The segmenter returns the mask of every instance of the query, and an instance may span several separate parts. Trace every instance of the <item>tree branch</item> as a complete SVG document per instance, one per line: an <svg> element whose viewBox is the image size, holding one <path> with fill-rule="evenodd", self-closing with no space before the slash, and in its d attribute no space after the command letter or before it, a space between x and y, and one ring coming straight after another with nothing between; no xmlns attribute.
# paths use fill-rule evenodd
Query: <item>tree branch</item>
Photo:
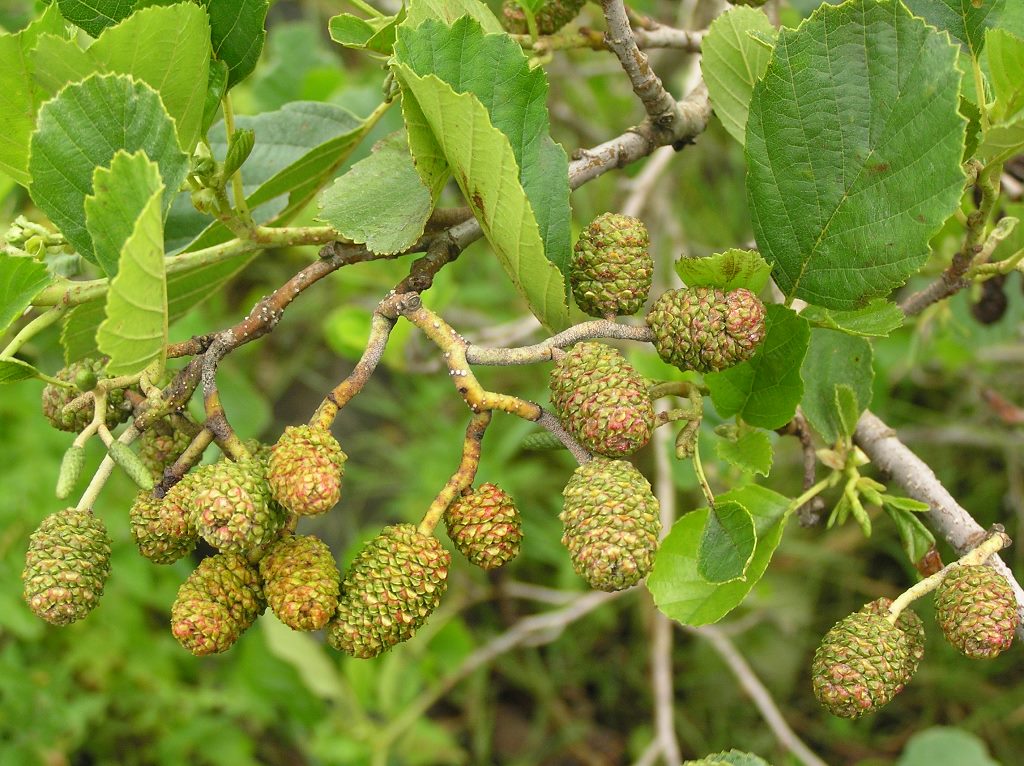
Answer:
<svg viewBox="0 0 1024 766"><path fill-rule="evenodd" d="M855 434L855 441L877 467L901 485L910 497L928 504L931 508L925 515L931 525L953 548L959 557L974 548L987 537L987 532L953 497L940 482L930 467L900 441L893 430L870 411L865 411L858 422ZM1006 578L1014 591L1020 614L1024 617L1024 591L1007 565L997 556L993 556L988 562ZM1017 632L1018 637L1024 639L1024 619Z"/></svg>

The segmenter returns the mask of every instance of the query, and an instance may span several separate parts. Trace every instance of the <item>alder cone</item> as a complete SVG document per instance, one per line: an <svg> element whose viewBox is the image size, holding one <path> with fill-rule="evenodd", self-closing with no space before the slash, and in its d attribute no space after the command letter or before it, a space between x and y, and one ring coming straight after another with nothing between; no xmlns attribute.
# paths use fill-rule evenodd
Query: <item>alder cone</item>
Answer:
<svg viewBox="0 0 1024 766"><path fill-rule="evenodd" d="M551 400L559 419L583 446L591 452L610 457L625 457L642 448L649 440L654 426L655 416L646 381L615 349L602 343L587 342L576 344L557 362L550 375Z"/></svg>
<svg viewBox="0 0 1024 766"><path fill-rule="evenodd" d="M545 35L553 34L577 17L586 0L547 0L535 13L538 34ZM528 34L529 30L525 15L522 9L515 0L505 0L502 6L502 12L501 21L505 29L512 34Z"/></svg>
<svg viewBox="0 0 1024 766"><path fill-rule="evenodd" d="M74 412L64 413L63 408L82 393L78 388L69 388L53 384L47 384L42 391L42 413L53 427L65 431L79 433L92 422L94 410L91 404ZM128 419L132 412L131 402L126 398L124 389L114 389L108 392L105 420L106 426L111 429ZM54 377L62 381L73 383L79 375L101 377L106 362L102 359L87 358L73 363L58 371Z"/></svg>
<svg viewBox="0 0 1024 766"><path fill-rule="evenodd" d="M936 619L946 639L965 656L975 659L994 658L1011 646L1019 623L1018 605L1012 589L1005 577L990 566L957 566L949 572L935 592Z"/></svg>
<svg viewBox="0 0 1024 766"><path fill-rule="evenodd" d="M669 290L658 298L646 317L646 322L655 335L654 344L659 355L664 361L684 371L690 370L702 373L718 371L731 367L751 357L765 335L765 306L751 291L742 288L728 292L709 287Z"/></svg>
<svg viewBox="0 0 1024 766"><path fill-rule="evenodd" d="M54 625L66 625L83 618L97 606L110 573L111 542L104 523L90 511L68 508L47 516L31 535L22 577L24 585L24 597L31 610L39 617Z"/></svg>
<svg viewBox="0 0 1024 766"><path fill-rule="evenodd" d="M647 481L634 466L626 461L595 459L577 468L564 490L564 507L560 517L564 526L562 542L568 549L575 571L595 589L606 591L618 591L632 586L647 576L653 565L661 528L658 503Z"/></svg>
<svg viewBox="0 0 1024 766"><path fill-rule="evenodd" d="M926 638L924 626L920 618L915 612L908 608L903 610L894 625L905 634L907 640L908 660L902 685L907 684L915 673L924 654ZM886 618L893 600L886 598L880 598L864 605L859 611Z"/></svg>
<svg viewBox="0 0 1024 766"><path fill-rule="evenodd" d="M457 498L447 510L444 516L449 537L458 550L474 565L487 570L503 566L518 555L522 538L521 519L512 497L492 483L485 483L472 492Z"/></svg>
<svg viewBox="0 0 1024 766"><path fill-rule="evenodd" d="M327 640L332 647L358 658L371 658L412 637L437 606L446 589L450 555L433 536L421 534L413 524L399 524L386 527L360 550L343 580L336 617L328 624Z"/></svg>
<svg viewBox="0 0 1024 766"><path fill-rule="evenodd" d="M347 456L331 433L325 428L301 425L288 427L270 451L267 467L267 480L273 498L290 512L300 515L314 515L324 513L336 505L340 498L341 486Z"/></svg>
<svg viewBox="0 0 1024 766"><path fill-rule="evenodd" d="M271 545L259 563L265 597L274 614L286 625L297 631L311 631L321 629L335 613L339 596L340 574L330 550L326 544L314 536L290 536L281 539Z"/></svg>
<svg viewBox="0 0 1024 766"><path fill-rule="evenodd" d="M196 541L195 531L187 521L187 517L177 504L168 504L167 497L159 499L147 491L139 491L129 513L130 532L142 556L158 564L171 564L189 554L195 547Z"/></svg>
<svg viewBox="0 0 1024 766"><path fill-rule="evenodd" d="M606 213L597 217L584 229L576 243L570 265L570 282L577 305L589 315L599 317L634 314L641 309L651 288L653 275L653 261L648 251L649 238L646 226L637 218L611 213Z"/></svg>
<svg viewBox="0 0 1024 766"><path fill-rule="evenodd" d="M174 427L170 420L166 419L158 425L147 429L140 438L138 456L142 462L150 472L155 480L160 480L165 469L172 465L191 443L192 437L187 431Z"/></svg>
<svg viewBox="0 0 1024 766"><path fill-rule="evenodd" d="M875 711L889 702L903 689L911 661L907 635L882 617L863 610L847 616L828 631L817 650L812 665L812 683L815 696L824 707L835 716L853 719Z"/></svg>
<svg viewBox="0 0 1024 766"><path fill-rule="evenodd" d="M230 648L244 631L249 628L266 607L257 571L242 556L232 553L220 553L204 559L180 587L171 611L171 633L185 649L198 656L223 652Z"/></svg>
<svg viewBox="0 0 1024 766"><path fill-rule="evenodd" d="M199 534L210 544L222 551L241 553L252 552L273 541L285 526L287 514L272 500L265 476L265 464L258 456L235 462L226 459L211 466L209 472L204 472L195 486L191 499L193 522Z"/></svg>

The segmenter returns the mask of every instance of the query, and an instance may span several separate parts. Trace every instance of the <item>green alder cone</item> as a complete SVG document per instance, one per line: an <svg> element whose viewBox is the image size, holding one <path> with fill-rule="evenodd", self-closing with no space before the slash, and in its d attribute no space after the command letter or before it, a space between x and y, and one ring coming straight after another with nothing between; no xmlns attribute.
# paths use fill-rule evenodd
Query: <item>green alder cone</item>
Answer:
<svg viewBox="0 0 1024 766"><path fill-rule="evenodd" d="M139 449L138 456L155 480L161 480L164 470L172 465L191 443L193 437L188 431L174 427L169 420L165 419L159 424L145 431L139 439Z"/></svg>
<svg viewBox="0 0 1024 766"><path fill-rule="evenodd" d="M70 508L48 515L31 536L22 578L24 583L24 597L32 612L53 625L66 625L81 619L97 606L110 573L111 542L104 523L90 511L83 511Z"/></svg>
<svg viewBox="0 0 1024 766"><path fill-rule="evenodd" d="M645 578L652 568L661 530L658 501L653 494L649 483L635 467L626 461L595 459L579 467L563 490L564 506L560 517L564 526L562 542L568 549L575 571L595 589L606 591L617 591L630 587Z"/></svg>
<svg viewBox="0 0 1024 766"><path fill-rule="evenodd" d="M187 516L177 504L168 503L167 496L158 500L150 492L142 490L138 493L129 513L130 531L141 555L157 564L171 564L189 554L196 547L196 534L194 528L187 522Z"/></svg>
<svg viewBox="0 0 1024 766"><path fill-rule="evenodd" d="M339 596L340 574L329 547L315 536L290 536L281 539L271 545L259 563L259 569L263 582L263 591L269 606L282 623L298 631L311 631L323 628L335 613Z"/></svg>
<svg viewBox="0 0 1024 766"><path fill-rule="evenodd" d="M266 607L257 571L242 556L231 553L220 553L203 560L180 587L171 611L171 633L185 649L198 656L223 652L230 648L244 631L249 628Z"/></svg>
<svg viewBox="0 0 1024 766"><path fill-rule="evenodd" d="M924 626L919 616L910 609L904 609L897 620L895 626L904 632L907 639L908 651L908 663L905 669L905 677L902 683L907 684L915 673L924 654L926 638ZM863 606L860 611L883 617L887 616L892 600L887 598L879 598Z"/></svg>
<svg viewBox="0 0 1024 766"><path fill-rule="evenodd" d="M199 534L211 545L222 551L238 553L253 552L274 540L286 525L287 515L281 507L272 500L265 476L265 464L259 457L233 462L225 459L213 465L209 471L204 473L191 498L193 523Z"/></svg>
<svg viewBox="0 0 1024 766"><path fill-rule="evenodd" d="M53 427L60 430L77 433L81 431L92 422L94 411L91 405L66 414L62 408L83 393L79 390L47 383L42 392L42 412ZM114 389L108 392L105 423L111 429L128 419L132 412L132 406L123 389ZM87 358L69 365L56 373L55 378L62 381L73 383L80 377L91 376L95 379L101 377L105 363L102 359Z"/></svg>
<svg viewBox="0 0 1024 766"><path fill-rule="evenodd" d="M492 483L485 483L470 493L457 498L447 510L444 517L449 537L457 549L473 564L485 570L501 567L519 554L522 537L521 519L512 497Z"/></svg>
<svg viewBox="0 0 1024 766"><path fill-rule="evenodd" d="M386 527L360 550L344 578L341 590L342 594L335 617L328 625L327 640L332 647L358 658L371 658L412 637L438 605L447 587L447 576L451 561L450 555L433 536L421 534L413 524L399 524Z"/></svg>
<svg viewBox="0 0 1024 766"><path fill-rule="evenodd" d="M580 309L594 317L610 317L618 315L633 315L641 309L651 288L653 275L653 261L648 251L649 238L646 226L637 218L611 213L606 213L595 218L581 234L575 246L570 264L570 280L575 300Z"/></svg>
<svg viewBox="0 0 1024 766"><path fill-rule="evenodd" d="M994 658L1011 646L1019 623L1018 605L1010 585L1002 575L990 566L957 566L947 574L935 593L936 619L946 639L965 656L975 659Z"/></svg>
<svg viewBox="0 0 1024 766"><path fill-rule="evenodd" d="M316 515L328 511L339 502L344 466L347 457L336 440L327 429L305 425L287 427L278 441L270 451L267 473L267 480L274 499L290 512L300 515Z"/></svg>
<svg viewBox="0 0 1024 766"><path fill-rule="evenodd" d="M585 4L585 0L548 0L534 13L539 35L552 35L575 18ZM525 14L519 4L514 0L505 0L502 6L501 22L505 29L512 34L529 34L529 29Z"/></svg>
<svg viewBox="0 0 1024 766"><path fill-rule="evenodd" d="M658 298L646 317L646 322L655 335L654 344L660 357L666 362L684 371L690 370L703 373L723 370L749 359L765 336L765 307L751 291L742 288L728 292L709 287L669 290Z"/></svg>
<svg viewBox="0 0 1024 766"><path fill-rule="evenodd" d="M863 611L849 615L831 628L823 639L815 654L812 665L812 683L815 696L828 711L839 717L854 719L877 710L889 702L903 689L910 663L910 650L906 634L883 617Z"/></svg>
<svg viewBox="0 0 1024 766"><path fill-rule="evenodd" d="M654 426L655 416L646 381L615 349L602 343L587 342L576 344L557 362L550 375L551 400L559 419L583 446L592 452L609 457L624 457L634 453L649 441Z"/></svg>

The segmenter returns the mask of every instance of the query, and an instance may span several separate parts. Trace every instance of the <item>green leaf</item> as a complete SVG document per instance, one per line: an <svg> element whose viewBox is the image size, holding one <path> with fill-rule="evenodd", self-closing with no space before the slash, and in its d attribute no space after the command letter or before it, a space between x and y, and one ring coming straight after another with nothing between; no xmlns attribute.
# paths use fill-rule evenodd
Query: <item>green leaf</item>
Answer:
<svg viewBox="0 0 1024 766"><path fill-rule="evenodd" d="M870 405L874 376L872 347L869 341L834 330L815 328L810 331L810 343L801 369L804 391L801 407L810 424L822 437L827 444L833 445L845 435L849 435L844 428L837 409L836 386L847 386L854 393L857 416Z"/></svg>
<svg viewBox="0 0 1024 766"><path fill-rule="evenodd" d="M210 62L209 21L201 7L191 3L181 3L167 7L152 7L138 11L117 26L107 29L86 52L101 65L105 71L130 75L148 84L158 92L169 115L175 120L180 147L190 153L200 137Z"/></svg>
<svg viewBox="0 0 1024 766"><path fill-rule="evenodd" d="M254 69L261 55L266 35L264 27L270 0L201 0L209 15L213 53L216 59L224 62L228 68L227 88L231 88L250 74Z"/></svg>
<svg viewBox="0 0 1024 766"><path fill-rule="evenodd" d="M105 307L103 302L95 301L76 306L68 313L63 321L60 340L64 353L64 359L66 364L91 356L95 356L99 353L96 344L96 331L105 317Z"/></svg>
<svg viewBox="0 0 1024 766"><path fill-rule="evenodd" d="M322 193L320 200L320 219L330 225L343 236L359 244L365 243L371 252L385 254L401 252L416 242L422 234L433 207L431 193L421 182L408 147L404 131L398 131L379 142L370 156L357 163Z"/></svg>
<svg viewBox="0 0 1024 766"><path fill-rule="evenodd" d="M927 259L929 239L958 206L964 182L961 160L965 137L965 121L958 111L961 73L956 69L957 50L946 38L909 13L898 0L852 0L839 6L823 5L795 31L783 29L764 77L755 86L747 129L747 187L754 232L761 253L773 267L773 278L786 295L833 309L854 309L902 284Z"/></svg>
<svg viewBox="0 0 1024 766"><path fill-rule="evenodd" d="M220 109L222 99L227 89L228 67L223 61L211 61L207 85L204 97L204 103L201 134L207 134Z"/></svg>
<svg viewBox="0 0 1024 766"><path fill-rule="evenodd" d="M470 17L462 17L451 28L435 20L426 20L416 29L400 28L395 48L396 60L420 77L437 76L459 94L473 94L487 111L491 124L508 138L518 169L518 176L540 231L546 257L567 276L571 240L568 171L568 162L563 149L552 141L546 104L548 85L543 68L531 68L520 46L507 35L486 35L480 25ZM498 166L489 166L485 163L472 168L476 176L502 172Z"/></svg>
<svg viewBox="0 0 1024 766"><path fill-rule="evenodd" d="M774 41L779 33L761 10L741 6L735 7L718 17L710 26L701 46L701 68L714 111L729 134L742 145L745 141L748 112L754 86L764 73L771 56L771 50L752 36L752 32L761 33Z"/></svg>
<svg viewBox="0 0 1024 766"><path fill-rule="evenodd" d="M165 188L175 191L183 182L188 169L188 157L179 149L173 122L164 110L159 95L147 85L122 75L93 75L84 81L67 86L55 99L46 103L40 110L38 128L32 138L29 166L32 179L30 190L33 199L84 258L96 264L92 240L85 226L85 199L93 190L93 172L96 167L107 167L118 151L134 152L140 150L157 163Z"/></svg>
<svg viewBox="0 0 1024 766"><path fill-rule="evenodd" d="M118 23L132 14L139 7L153 4L153 0L57 0L56 4L67 21L81 28L93 37L98 37L104 29Z"/></svg>
<svg viewBox="0 0 1024 766"><path fill-rule="evenodd" d="M332 17L329 21L329 32L332 40L347 48L359 50L367 50L386 55L391 54L395 42L397 27L406 19L406 10L404 5L396 15L378 18L363 19L347 13Z"/></svg>
<svg viewBox="0 0 1024 766"><path fill-rule="evenodd" d="M97 261L108 277L113 278L118 272L123 246L131 235L142 212L159 185L159 175L153 176L157 169L140 151L130 155L120 150L112 159L109 168L97 167L93 175L93 194L86 197L84 203L86 226L92 240Z"/></svg>
<svg viewBox="0 0 1024 766"><path fill-rule="evenodd" d="M995 97L992 107L994 120L1001 121L1013 118L1024 108L1024 39L1001 29L988 29L985 36L987 59L991 75L990 80Z"/></svg>
<svg viewBox="0 0 1024 766"><path fill-rule="evenodd" d="M737 502L747 508L753 518L757 541L753 557L746 571L746 579L719 584L706 582L699 574L697 556L704 529L710 513L706 508L689 513L680 518L660 546L647 586L660 610L671 618L688 625L700 625L717 622L743 601L764 573L781 538L790 501L783 496L757 485L747 485L720 495L717 502Z"/></svg>
<svg viewBox="0 0 1024 766"><path fill-rule="evenodd" d="M885 494L879 495L883 504L899 509L915 513L923 513L930 511L930 506L926 503L909 498Z"/></svg>
<svg viewBox="0 0 1024 766"><path fill-rule="evenodd" d="M9 384L36 377L39 373L34 367L29 364L17 359L10 358L8 359L0 359L0 385Z"/></svg>
<svg viewBox="0 0 1024 766"><path fill-rule="evenodd" d="M993 126L983 133L976 155L980 159L991 164L996 164L1004 162L1024 150L1024 118L1020 118L1012 122Z"/></svg>
<svg viewBox="0 0 1024 766"><path fill-rule="evenodd" d="M349 699L344 681L340 675L336 663L328 657L323 645L308 634L292 630L279 621L272 613L268 613L259 619L259 625L269 651L272 655L293 667L301 678L305 687L318 697L340 703L346 703Z"/></svg>
<svg viewBox="0 0 1024 766"><path fill-rule="evenodd" d="M851 386L844 383L835 386L834 393L834 402L841 435L845 439L852 438L860 415L866 407L861 405L858 400L858 395Z"/></svg>
<svg viewBox="0 0 1024 766"><path fill-rule="evenodd" d="M518 167L508 138L493 126L486 110L473 94L456 94L448 84L434 76L419 77L407 65L395 64L394 69L402 85L406 98L415 98L449 164L453 168L461 189L506 272L537 318L552 331L563 329L567 323L564 280L558 268L545 257L544 246L529 202L518 179Z"/></svg>
<svg viewBox="0 0 1024 766"><path fill-rule="evenodd" d="M30 306L33 298L50 283L51 278L44 264L27 257L17 257L0 254L0 335Z"/></svg>
<svg viewBox="0 0 1024 766"><path fill-rule="evenodd" d="M353 151L373 124L333 104L297 101L286 104L282 109L253 116L238 116L235 127L254 130L255 144L242 172L247 201L257 221L264 225L284 223L304 208ZM186 191L174 211L185 211L188 227L195 227L188 249L193 250L224 242L234 237L228 230L208 216L194 216ZM227 139L222 124L218 123L211 131L209 142L216 158L223 161L227 151ZM177 234L187 240L174 221Z"/></svg>
<svg viewBox="0 0 1024 766"><path fill-rule="evenodd" d="M403 26L413 28L428 20L435 19L451 27L458 19L467 16L477 21L485 32L502 35L506 32L498 20L486 5L478 0L411 0L408 7L408 15Z"/></svg>
<svg viewBox="0 0 1024 766"><path fill-rule="evenodd" d="M863 308L846 311L825 309L819 306L808 305L800 314L813 325L821 328L837 330L853 335L869 337L885 337L903 324L905 316L898 306L885 299L875 299Z"/></svg>
<svg viewBox="0 0 1024 766"><path fill-rule="evenodd" d="M106 303L105 318L97 332L97 343L99 350L110 357L106 370L112 376L138 373L156 361L162 369L167 340L167 290L163 252L162 205L163 187L156 165L139 153L130 157L116 157L109 176L112 181L127 177L134 179L144 173L151 193L122 247L117 275L111 280ZM123 226L123 211L117 209L119 191L106 192L97 188L96 204L90 207L89 227L116 234ZM98 168L97 176L106 171Z"/></svg>
<svg viewBox="0 0 1024 766"><path fill-rule="evenodd" d="M989 756L985 743L975 735L965 730L952 727L935 726L915 734L909 741L896 766L1001 766Z"/></svg>
<svg viewBox="0 0 1024 766"><path fill-rule="evenodd" d="M716 753L705 756L703 760L711 764L725 764L728 766L771 766L767 761L754 754L743 752L734 749L727 752Z"/></svg>
<svg viewBox="0 0 1024 766"><path fill-rule="evenodd" d="M34 82L34 67L29 53L41 36L60 34L63 30L63 20L55 7L51 6L36 20L23 30L14 34L0 34L0 116L3 122L3 128L0 132L0 170L24 186L29 185L28 160L29 139L35 127L36 115L39 104L49 96Z"/></svg>
<svg viewBox="0 0 1024 766"><path fill-rule="evenodd" d="M767 284L772 268L757 252L739 249L730 249L723 253L699 258L683 257L676 261L675 270L687 287L710 286L726 291L745 288L755 293L760 292Z"/></svg>
<svg viewBox="0 0 1024 766"><path fill-rule="evenodd" d="M916 15L921 17L940 30L948 31L952 37L959 41L966 52L977 58L980 54L985 42L985 31L996 24L1003 11L1005 0L929 0L905 0L906 6Z"/></svg>
<svg viewBox="0 0 1024 766"><path fill-rule="evenodd" d="M934 546L935 542L934 536L915 513L885 504L884 509L896 526L902 546L910 561L915 564L923 559Z"/></svg>
<svg viewBox="0 0 1024 766"><path fill-rule="evenodd" d="M749 424L768 429L779 428L792 418L803 394L800 368L808 346L810 331L806 320L785 307L774 304L766 307L766 337L750 359L731 368L705 376L715 408L722 417L738 415Z"/></svg>
<svg viewBox="0 0 1024 766"><path fill-rule="evenodd" d="M740 502L719 500L709 512L702 534L697 554L697 573L709 583L724 583L743 578L752 559L757 541L753 518L750 513Z"/></svg>
<svg viewBox="0 0 1024 766"><path fill-rule="evenodd" d="M768 433L763 430L749 427L744 424L734 439L720 439L716 444L716 451L719 457L734 466L742 470L766 476L770 473L773 460L773 455L771 439Z"/></svg>

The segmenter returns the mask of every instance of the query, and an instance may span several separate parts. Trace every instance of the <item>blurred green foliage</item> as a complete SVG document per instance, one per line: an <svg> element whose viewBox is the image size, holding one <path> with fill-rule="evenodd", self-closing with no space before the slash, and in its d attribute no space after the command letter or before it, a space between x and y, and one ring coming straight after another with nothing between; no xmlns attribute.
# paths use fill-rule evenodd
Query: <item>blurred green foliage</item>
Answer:
<svg viewBox="0 0 1024 766"><path fill-rule="evenodd" d="M193 561L158 568L138 556L127 532L127 509L135 492L123 475L115 475L96 506L114 537L113 574L100 607L82 623L58 630L34 618L20 598L20 575L28 534L57 505L52 488L69 435L52 431L38 414L40 383L4 387L0 404L0 765L267 766L622 764L637 758L653 737L647 646L653 606L643 591L619 598L536 645L517 649L472 672L403 729L385 752L380 733L470 656L521 618L548 607L509 595L509 582L582 592L559 541L560 492L573 466L563 453L524 453L519 446L531 425L499 416L486 437L479 481L496 481L516 498L524 518L524 554L492 577L456 560L447 600L416 639L373 661L354 660L327 649L318 636L292 633L267 615L226 655L196 660L180 648L168 631L169 605ZM891 526L882 518L869 541L852 525L835 531L789 529L763 581L725 626L797 731L829 764L963 766L1019 763L1024 746L1024 676L1018 648L991 663L970 663L943 643L927 610L928 654L914 683L875 717L852 722L827 717L812 699L807 672L815 644L832 623L870 599L899 592L915 578ZM873 407L903 435L982 524L1000 521L1016 536L1024 510L1024 435L996 418L984 395L991 390L1019 402L1024 298L1012 277L1009 315L985 328L971 320L966 293L928 315L923 324L875 343L876 379ZM340 415L334 431L350 456L341 508L324 518L303 521L302 530L323 536L343 563L384 523L416 520L458 462L466 414L430 347L402 323L369 387ZM228 357L220 378L225 406L241 436L275 440L283 425L306 419L324 392L346 374L361 351L375 301L407 273L408 262L379 262L345 269L300 297L274 334ZM646 207L661 286L672 284L671 262L682 253L702 255L750 241L741 150L717 123L674 163ZM255 76L235 90L237 111L257 114L296 99L331 101L365 116L379 100L383 72L375 62L331 48L323 29L339 2L282 2L272 8L267 50ZM686 756L735 747L760 753L778 766L792 763L709 644L678 630L674 658L677 728ZM574 51L550 62L553 132L569 150L603 141L638 121L639 107L612 58ZM478 242L440 276L425 301L471 339L513 345L537 337L495 259ZM241 277L172 329L172 340L232 324L260 297L308 261L309 253L285 250L261 255ZM573 196L575 227L620 204L643 164L591 183ZM544 402L547 371L539 368L481 369L483 385ZM793 440L779 439L769 486L792 496L800 490L800 454ZM671 461L680 514L704 504L689 465ZM61 365L53 328L24 350L37 366L51 372ZM33 215L23 192L0 178L0 216ZM665 50L655 58L674 90L682 89L690 59ZM628 347L631 360L650 377L679 377L648 350ZM3 0L0 25L15 30L29 17L29 1ZM709 481L723 489L743 479L734 468L708 460ZM676 21L676 4L655 0L637 6L656 17ZM399 127L393 112L349 162L359 161L375 139ZM712 429L721 422L709 405L702 444L710 457ZM637 458L649 476L656 463L650 447ZM956 231L937 241L937 250L955 248ZM943 763L935 750L964 754ZM805 14L815 5L802 0L792 5ZM92 443L89 467L102 457Z"/></svg>

